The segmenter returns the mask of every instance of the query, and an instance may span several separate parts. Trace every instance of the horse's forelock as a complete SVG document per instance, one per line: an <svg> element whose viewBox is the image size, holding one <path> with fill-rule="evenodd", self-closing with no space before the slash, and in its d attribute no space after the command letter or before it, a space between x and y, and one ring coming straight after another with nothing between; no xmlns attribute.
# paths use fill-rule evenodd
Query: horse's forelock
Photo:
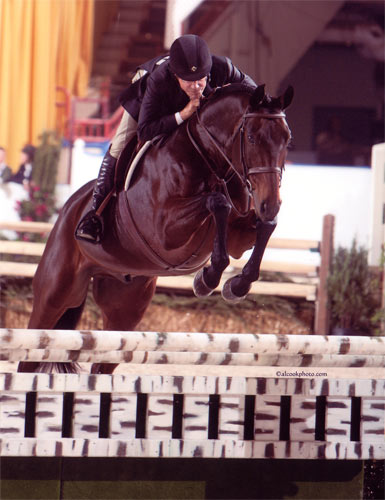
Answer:
<svg viewBox="0 0 385 500"><path fill-rule="evenodd" d="M270 112L278 111L282 109L282 104L279 98L272 97L271 95L267 94L265 94L265 95L259 107L259 108L263 108L268 110Z"/></svg>
<svg viewBox="0 0 385 500"><path fill-rule="evenodd" d="M206 98L202 103L202 107L220 98L230 95L234 95L238 93L245 93L251 96L255 89L249 85L242 83L231 83L233 84L228 84L222 87L218 87L213 89L213 90Z"/></svg>
<svg viewBox="0 0 385 500"><path fill-rule="evenodd" d="M234 95L232 96L241 95L248 95L250 99L249 110L255 112L259 110L265 110L271 113L282 111L282 104L279 98L273 97L269 94L265 94L261 102L253 105L252 98L256 88L244 83L232 83L224 86L215 88L206 98L202 103L201 109L205 108L211 104L219 100L224 97Z"/></svg>

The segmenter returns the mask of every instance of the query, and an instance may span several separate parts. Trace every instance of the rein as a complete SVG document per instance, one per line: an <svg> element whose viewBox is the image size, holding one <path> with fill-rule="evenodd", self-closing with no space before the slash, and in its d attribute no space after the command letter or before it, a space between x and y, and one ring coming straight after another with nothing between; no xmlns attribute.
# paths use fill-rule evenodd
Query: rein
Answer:
<svg viewBox="0 0 385 500"><path fill-rule="evenodd" d="M201 148L191 134L190 125L190 119L187 124L187 134L192 144L204 161L211 172L223 188L226 198L237 215L243 217L249 213L252 196L253 197L251 183L249 179L249 174L270 173L278 173L282 177L282 168L278 166L260 166L249 168L246 161L244 148L245 122L247 118L253 118L257 117L270 119L285 118L285 112L273 113L264 113L260 112L250 113L245 113L242 117L240 126L237 129L233 136L235 138L239 132L240 136L240 158L243 169L243 176L238 172L230 158L226 154L216 139L201 121L200 115L197 111L197 122L202 128L211 142L227 164L228 168L224 176L220 177L209 162ZM234 176L237 176L241 182L248 195L248 204L245 212L240 212L235 206L228 191L227 185Z"/></svg>

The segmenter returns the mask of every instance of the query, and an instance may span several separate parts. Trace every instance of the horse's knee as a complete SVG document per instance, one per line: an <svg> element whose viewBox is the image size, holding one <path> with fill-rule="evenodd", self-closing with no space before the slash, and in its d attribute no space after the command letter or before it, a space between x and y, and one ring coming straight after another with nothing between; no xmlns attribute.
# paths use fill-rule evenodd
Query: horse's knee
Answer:
<svg viewBox="0 0 385 500"><path fill-rule="evenodd" d="M222 211L226 212L227 214L231 211L231 206L227 199L222 193L218 192L213 192L215 193L210 193L210 194L207 198L207 200L206 205L208 210L213 213L217 212Z"/></svg>

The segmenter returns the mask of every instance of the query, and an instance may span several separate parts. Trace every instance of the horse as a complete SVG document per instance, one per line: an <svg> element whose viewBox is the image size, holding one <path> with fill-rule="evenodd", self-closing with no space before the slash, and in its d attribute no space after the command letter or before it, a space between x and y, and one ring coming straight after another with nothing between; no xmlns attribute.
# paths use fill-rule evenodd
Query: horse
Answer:
<svg viewBox="0 0 385 500"><path fill-rule="evenodd" d="M265 93L264 85L252 88L237 84L231 84L214 91L191 118L183 123L170 135L154 142L139 162L128 186L119 188L103 212L104 236L100 245L74 239L74 232L80 219L89 209L94 181L89 182L72 195L64 205L51 232L33 280L34 301L28 329L75 329L82 312L91 280L94 299L102 314L104 329L133 331L142 318L154 295L157 277L197 273L194 280L194 292L199 297L210 295L219 284L223 272L229 264L229 256L240 258L246 250L253 248L250 258L240 274L229 279L223 287L222 294L225 300L234 301L242 300L259 276L260 265L266 245L277 223L276 219L281 203L279 191L288 146L291 136L284 111L293 99L293 88L289 87L280 97L272 97ZM47 363L26 362L19 363L18 371L49 371ZM117 364L92 364L91 373L112 373ZM58 371L76 371L75 363L56 363ZM117 166L128 162L123 152Z"/></svg>

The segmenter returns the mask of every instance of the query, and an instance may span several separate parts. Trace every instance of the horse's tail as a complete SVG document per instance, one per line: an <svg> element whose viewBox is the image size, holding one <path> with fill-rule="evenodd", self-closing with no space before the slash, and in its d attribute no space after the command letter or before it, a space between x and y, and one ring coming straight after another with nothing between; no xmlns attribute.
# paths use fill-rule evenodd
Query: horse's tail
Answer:
<svg viewBox="0 0 385 500"><path fill-rule="evenodd" d="M51 373L79 373L81 370L79 364L75 362L32 362L24 361L19 363L18 368L18 372ZM54 329L64 330L69 329L75 329L83 311L85 303L85 299L82 304L75 308L71 308L67 309L54 326Z"/></svg>

